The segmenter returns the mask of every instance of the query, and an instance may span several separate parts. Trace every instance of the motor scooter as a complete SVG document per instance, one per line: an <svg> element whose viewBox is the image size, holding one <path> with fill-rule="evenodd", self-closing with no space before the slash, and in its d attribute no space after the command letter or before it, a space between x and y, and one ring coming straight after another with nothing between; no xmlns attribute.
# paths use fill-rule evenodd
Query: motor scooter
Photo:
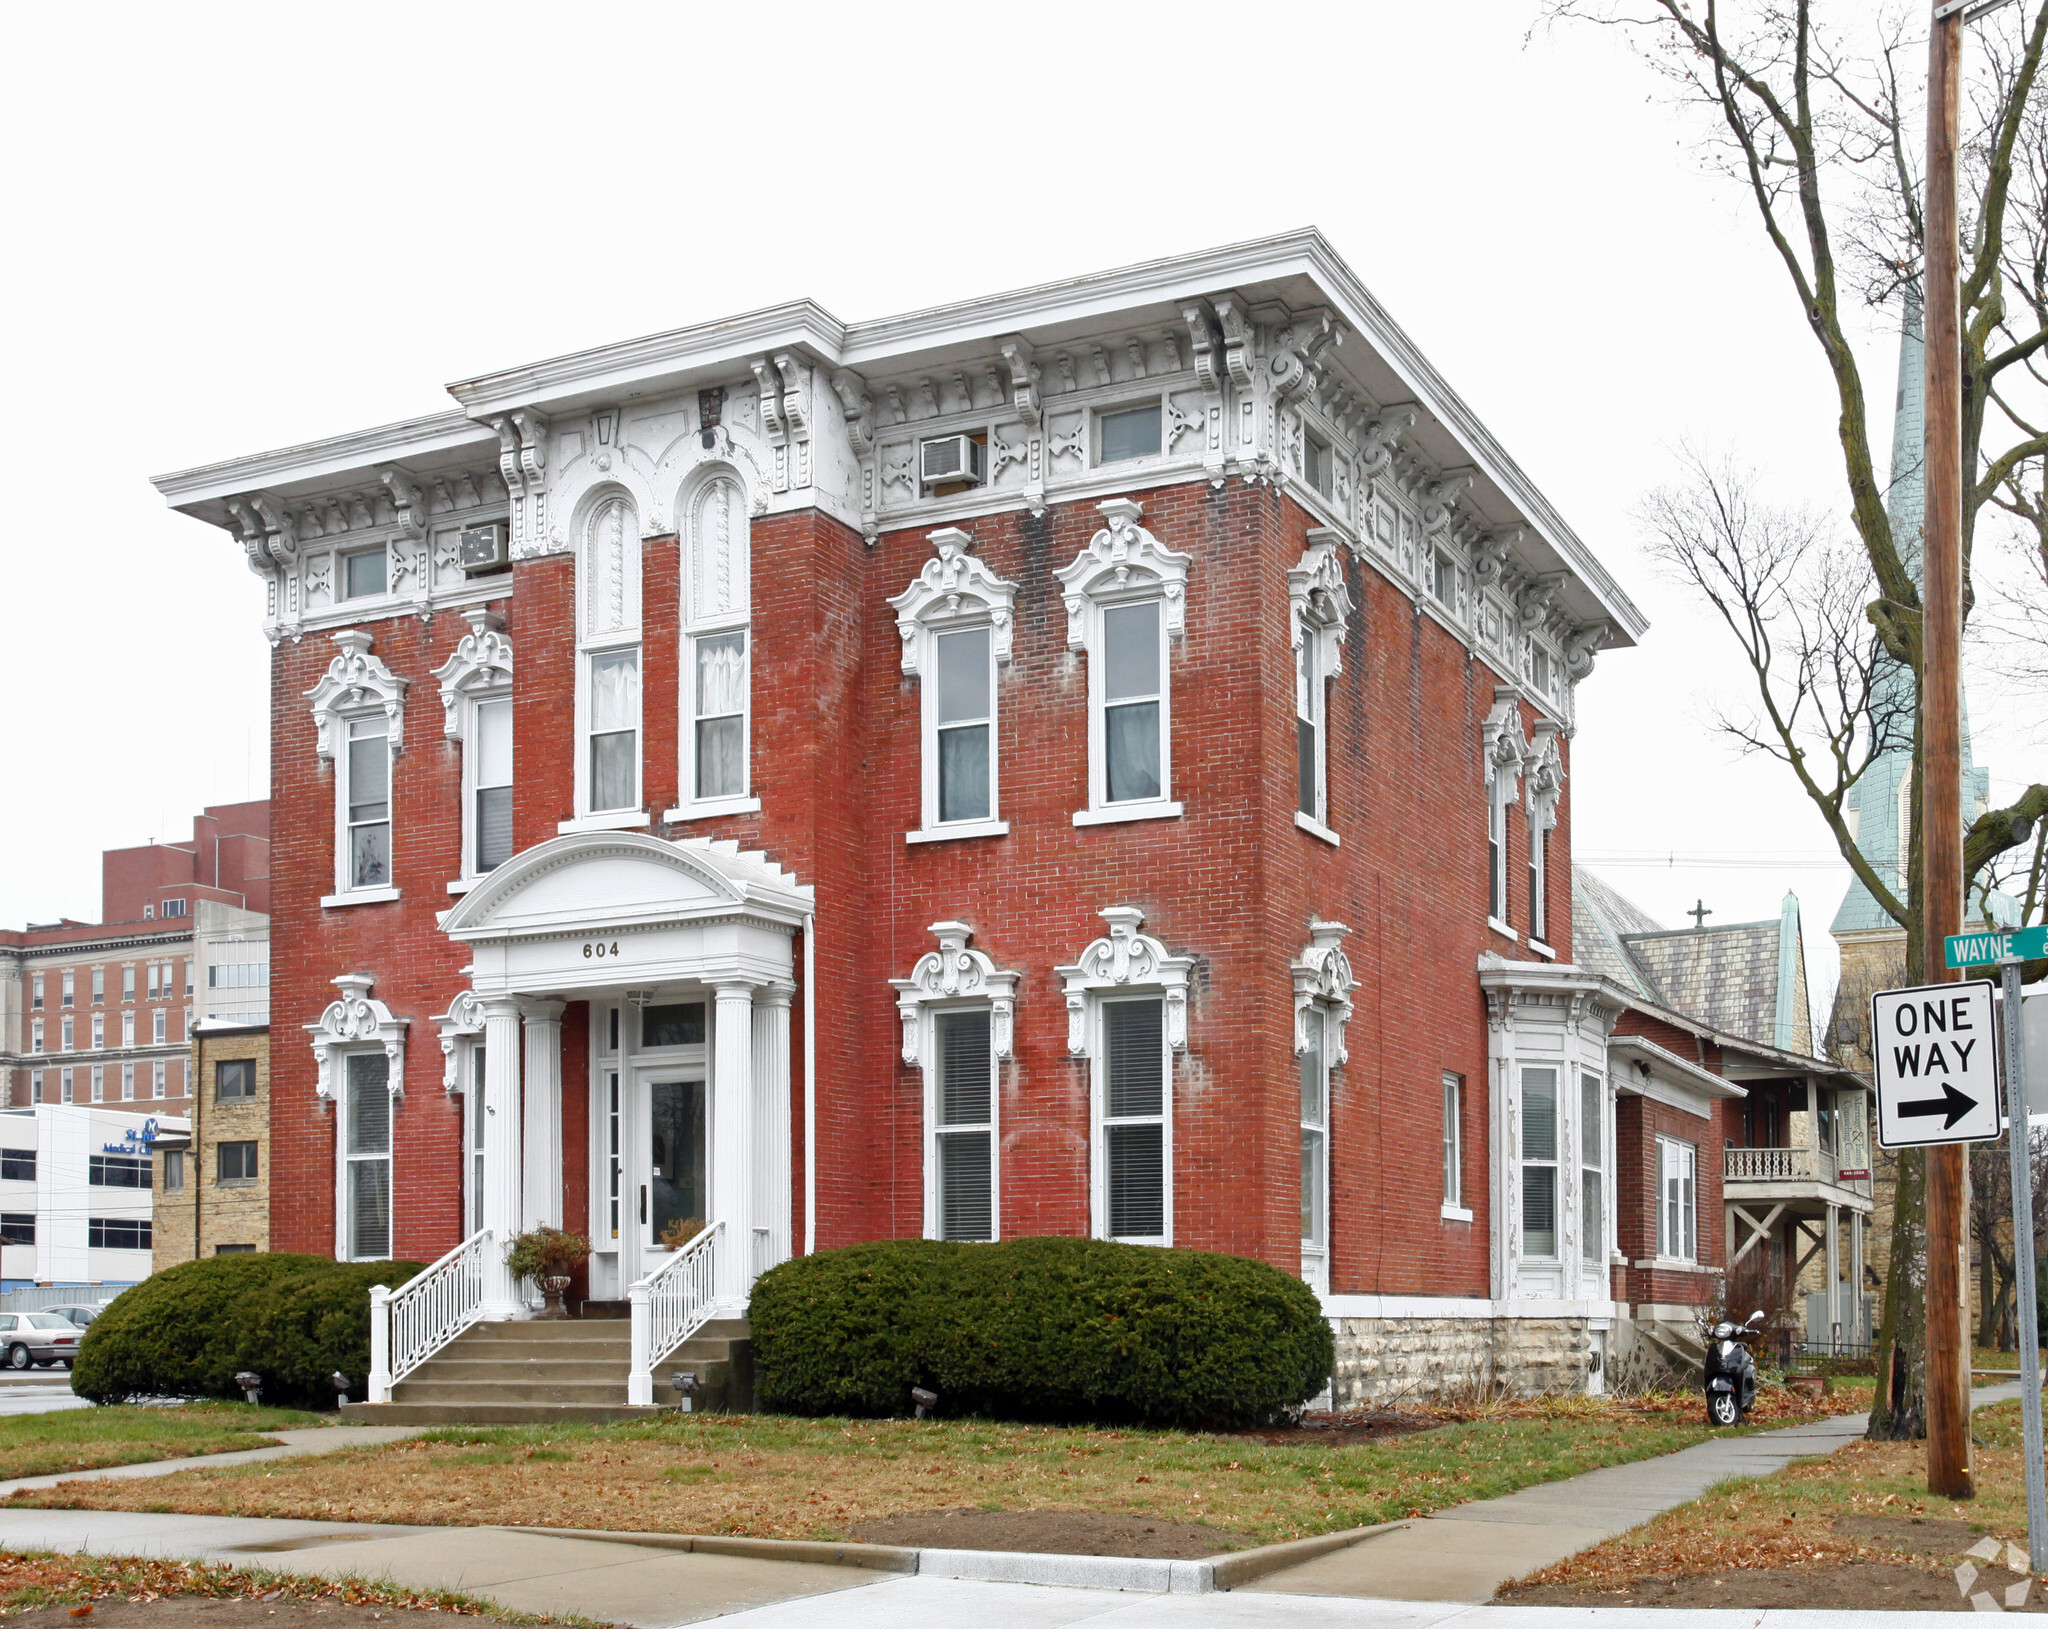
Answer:
<svg viewBox="0 0 2048 1629"><path fill-rule="evenodd" d="M1760 1336L1765 1313L1759 1309L1746 1323L1720 1322L1709 1329L1705 1362L1705 1387L1709 1423L1718 1426L1738 1425L1754 1404L1759 1375L1750 1345Z"/></svg>

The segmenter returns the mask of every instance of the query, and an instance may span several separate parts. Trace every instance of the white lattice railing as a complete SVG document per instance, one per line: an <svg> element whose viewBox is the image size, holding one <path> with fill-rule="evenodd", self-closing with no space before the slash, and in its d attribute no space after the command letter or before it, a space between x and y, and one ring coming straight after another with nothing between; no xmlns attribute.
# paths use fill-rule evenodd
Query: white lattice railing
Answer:
<svg viewBox="0 0 2048 1629"><path fill-rule="evenodd" d="M631 1362L628 1385L628 1404L645 1407L653 1403L653 1367L710 1320L715 1297L717 1253L724 1226L719 1220L704 1228L662 1265L633 1284L628 1291L631 1326Z"/></svg>
<svg viewBox="0 0 2048 1629"><path fill-rule="evenodd" d="M1831 1154L1810 1148L1756 1148L1730 1147L1725 1150L1724 1179L1730 1181L1816 1181L1832 1183L1836 1181L1836 1162Z"/></svg>
<svg viewBox="0 0 2048 1629"><path fill-rule="evenodd" d="M371 1290L371 1367L367 1400L376 1403L389 1403L393 1385L480 1319L491 1229L477 1231L395 1292L379 1284Z"/></svg>

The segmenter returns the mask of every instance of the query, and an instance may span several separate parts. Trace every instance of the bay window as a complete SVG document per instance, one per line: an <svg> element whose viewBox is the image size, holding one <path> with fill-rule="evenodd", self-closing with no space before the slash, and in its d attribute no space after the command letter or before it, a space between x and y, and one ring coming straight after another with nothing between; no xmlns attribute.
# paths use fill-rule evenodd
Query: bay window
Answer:
<svg viewBox="0 0 2048 1629"><path fill-rule="evenodd" d="M1558 1160L1559 1156L1558 1070L1553 1067L1524 1066L1521 1073L1521 1150L1523 1255L1534 1259L1556 1259L1558 1252L1559 1222Z"/></svg>

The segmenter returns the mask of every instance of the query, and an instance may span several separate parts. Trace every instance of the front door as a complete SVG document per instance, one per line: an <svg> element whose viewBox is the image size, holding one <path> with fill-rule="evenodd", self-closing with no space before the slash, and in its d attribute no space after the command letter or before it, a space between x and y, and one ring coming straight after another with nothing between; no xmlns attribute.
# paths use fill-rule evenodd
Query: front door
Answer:
<svg viewBox="0 0 2048 1629"><path fill-rule="evenodd" d="M652 1266L661 1255L683 1246L705 1226L709 1212L708 1171L708 1126L706 1088L703 1076L662 1072L644 1076L644 1172L639 1199L642 1251Z"/></svg>

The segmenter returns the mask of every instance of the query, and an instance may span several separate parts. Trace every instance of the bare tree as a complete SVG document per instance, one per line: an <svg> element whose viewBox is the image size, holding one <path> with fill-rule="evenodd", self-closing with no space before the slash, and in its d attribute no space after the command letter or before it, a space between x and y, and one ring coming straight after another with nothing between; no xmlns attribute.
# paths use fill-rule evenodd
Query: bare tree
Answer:
<svg viewBox="0 0 2048 1629"><path fill-rule="evenodd" d="M1924 240L1916 97L1924 54L1917 13L1900 6L1876 15L1849 0L1540 0L1542 16L1623 29L1685 104L1703 113L1707 157L1745 193L1832 379L1850 522L1868 570L1868 623L1917 696L1922 651L1917 534L1896 537L1876 459L1868 399L1849 321L1853 308L1918 299ZM1978 30L1970 59L1961 256L1965 612L1973 599L1972 557L1978 516L2000 497L2040 490L2048 440L2048 384L2040 355L2048 345L2048 117L2036 88L2048 31L2048 0ZM1802 720L1781 714L1782 698L1810 689L1816 675L1776 671L1769 642L1757 677L1764 724L1757 742L1789 764L1851 867L1906 935L1907 978L1920 978L1924 885L1915 844L1903 887L1877 887L1844 817L1845 781L1879 723L1866 719L1847 737L1848 753L1815 750L1839 739L1815 704ZM1896 1438L1924 1431L1924 1162L1901 1158L1871 1435ZM1965 837L1966 884L2027 838L2027 823L2048 813L2048 787L2032 785L2014 805L1982 815ZM1719 577L1732 605L1723 615L1748 651L1759 648L1743 582L1710 557L1691 576L1700 587ZM1790 591L1762 548L1755 587L1766 608ZM1922 721L1912 720L1911 826L1920 826ZM1814 627L1832 627L1840 608L1811 610Z"/></svg>

